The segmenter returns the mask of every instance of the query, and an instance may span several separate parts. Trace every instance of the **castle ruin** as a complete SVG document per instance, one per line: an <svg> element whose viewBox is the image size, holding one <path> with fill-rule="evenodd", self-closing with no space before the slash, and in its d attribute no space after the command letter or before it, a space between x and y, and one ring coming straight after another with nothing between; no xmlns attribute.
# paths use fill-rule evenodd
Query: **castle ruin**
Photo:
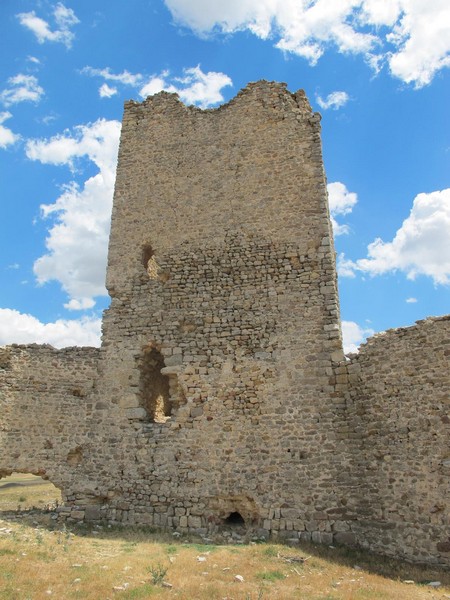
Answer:
<svg viewBox="0 0 450 600"><path fill-rule="evenodd" d="M64 505L59 508L61 519L149 526L213 537L236 525L256 537L349 544L414 561L450 565L449 509L450 431L450 317L432 318L372 337L353 357L343 357L334 252L320 142L320 116L313 112L303 92L290 93L284 84L261 82L250 84L227 104L209 111L183 105L175 94L160 93L140 103L125 103L112 220L107 277L111 306L104 314L102 348L69 348L58 350L46 345L13 345L0 349L0 477L16 472L32 472L52 481L63 493Z"/></svg>

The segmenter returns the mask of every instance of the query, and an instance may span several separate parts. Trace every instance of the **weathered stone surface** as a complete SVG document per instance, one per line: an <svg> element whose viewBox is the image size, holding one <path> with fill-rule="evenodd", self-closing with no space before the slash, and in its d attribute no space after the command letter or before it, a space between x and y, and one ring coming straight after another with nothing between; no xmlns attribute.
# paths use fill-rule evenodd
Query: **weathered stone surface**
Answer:
<svg viewBox="0 0 450 600"><path fill-rule="evenodd" d="M334 254L320 144L320 116L314 115L302 91L292 94L281 84L260 82L251 84L226 106L206 111L184 106L174 94L160 93L140 103L128 102L125 106L112 220L107 283L112 303L104 316L102 349L72 348L58 351L48 346L11 346L0 350L0 477L17 470L42 474L62 489L67 510L60 510L60 518L139 524L211 536L242 540L246 531L259 538L297 539L325 543L358 543L377 551L418 561L449 564L447 482L449 471L449 318L434 318L372 338L356 356L343 360Z"/></svg>
<svg viewBox="0 0 450 600"><path fill-rule="evenodd" d="M337 544L339 544L351 546L356 544L356 540L355 536L352 532L346 531L348 532L338 532L334 534L333 541Z"/></svg>

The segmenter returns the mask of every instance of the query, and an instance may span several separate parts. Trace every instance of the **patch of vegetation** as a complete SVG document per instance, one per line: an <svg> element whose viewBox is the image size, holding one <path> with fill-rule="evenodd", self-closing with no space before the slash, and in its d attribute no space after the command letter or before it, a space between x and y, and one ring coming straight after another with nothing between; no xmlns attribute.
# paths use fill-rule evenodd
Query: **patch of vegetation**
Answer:
<svg viewBox="0 0 450 600"><path fill-rule="evenodd" d="M264 548L263 553L265 556L270 557L276 557L277 555L277 549L273 546L268 546Z"/></svg>
<svg viewBox="0 0 450 600"><path fill-rule="evenodd" d="M218 546L216 545L212 545L197 543L184 543L183 546L188 548L192 548L196 550L201 553L211 552L212 551L217 550Z"/></svg>
<svg viewBox="0 0 450 600"><path fill-rule="evenodd" d="M134 553L137 547L137 542L126 542L126 543L122 545L122 551L125 553Z"/></svg>
<svg viewBox="0 0 450 600"><path fill-rule="evenodd" d="M156 590L151 584L144 584L144 585L131 589L127 590L120 595L121 599L134 600L145 599L154 594Z"/></svg>
<svg viewBox="0 0 450 600"><path fill-rule="evenodd" d="M149 567L149 571L151 575L152 579L152 584L154 585L158 585L162 584L164 580L168 570L168 568L164 567L160 564L156 564L158 565L152 565Z"/></svg>
<svg viewBox="0 0 450 600"><path fill-rule="evenodd" d="M52 562L54 561L56 557L48 552L44 551L40 551L42 552L37 552L36 555L37 559L47 563Z"/></svg>
<svg viewBox="0 0 450 600"><path fill-rule="evenodd" d="M285 579L287 577L280 571L276 570L274 571L262 572L256 574L256 577L263 580L268 581L272 581L272 582Z"/></svg>

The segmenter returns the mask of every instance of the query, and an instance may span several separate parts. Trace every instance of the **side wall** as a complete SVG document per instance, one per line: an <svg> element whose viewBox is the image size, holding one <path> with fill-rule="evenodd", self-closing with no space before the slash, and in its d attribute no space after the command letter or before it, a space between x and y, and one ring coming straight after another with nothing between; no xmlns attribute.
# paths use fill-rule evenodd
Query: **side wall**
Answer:
<svg viewBox="0 0 450 600"><path fill-rule="evenodd" d="M347 367L350 380L350 426L360 440L359 458L355 462L360 482L353 495L358 500L357 515L353 528L360 543L377 552L404 557L410 560L450 564L450 488L449 484L450 468L450 316L419 321L415 326L389 331L375 336L365 344Z"/></svg>
<svg viewBox="0 0 450 600"><path fill-rule="evenodd" d="M29 345L25 346L14 345L0 348L0 478L14 471L36 473L49 480L62 490L64 499L70 498L74 489L79 490L83 487L83 463L92 450L88 435L89 419L92 412L92 394L97 376L99 350L95 348L71 348L56 350L50 346Z"/></svg>

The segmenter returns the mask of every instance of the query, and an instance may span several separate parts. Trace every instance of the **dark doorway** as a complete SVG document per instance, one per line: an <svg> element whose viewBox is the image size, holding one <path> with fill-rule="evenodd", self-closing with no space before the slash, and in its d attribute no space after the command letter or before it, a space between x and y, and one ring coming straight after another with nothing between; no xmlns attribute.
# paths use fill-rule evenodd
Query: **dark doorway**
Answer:
<svg viewBox="0 0 450 600"><path fill-rule="evenodd" d="M224 524L234 526L245 526L245 522L243 518L239 512L233 512L225 519Z"/></svg>

